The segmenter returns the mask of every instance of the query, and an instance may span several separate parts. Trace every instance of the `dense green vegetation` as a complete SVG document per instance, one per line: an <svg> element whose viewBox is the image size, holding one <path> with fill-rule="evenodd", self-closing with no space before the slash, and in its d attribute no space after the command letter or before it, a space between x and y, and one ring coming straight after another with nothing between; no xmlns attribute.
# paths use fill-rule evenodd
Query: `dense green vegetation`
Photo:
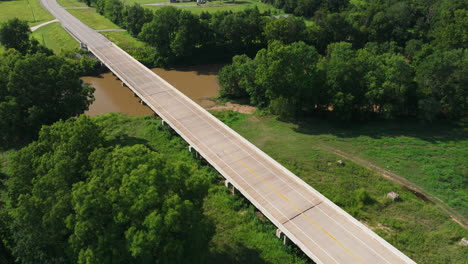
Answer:
<svg viewBox="0 0 468 264"><path fill-rule="evenodd" d="M337 149L354 157L361 157L368 161L374 162L386 169L399 173L435 193L455 193L444 197L444 201L458 203L457 210L464 213L466 218L467 199L465 158L467 154L467 132L454 127L447 131L447 124L422 126L412 123L391 123L383 121L343 128L318 119L307 120L299 124L284 123L272 116L246 115L233 112L223 112L215 115L228 124L235 130L345 210L363 222L393 245L419 263L465 263L468 256L468 252L458 241L468 235L468 231L453 221L433 203L420 198L401 185L395 183L368 169L349 160L334 154ZM386 198L386 194L391 191L397 192L403 199L399 202L393 202ZM443 181L438 177L446 174L453 176L450 181ZM341 158L346 164L342 167L336 162ZM433 170L434 166L440 168L437 172Z"/></svg>
<svg viewBox="0 0 468 264"><path fill-rule="evenodd" d="M370 43L361 49L355 50L350 43L342 42L330 44L327 50L327 55L320 58L315 49L301 42L285 45L279 42L273 42L265 49L259 51L253 60L244 55L235 57L232 64L221 70L219 77L222 88L221 96L233 98L247 96L252 104L262 107L268 107L270 111L283 117L295 117L305 114L326 115L333 119L348 122L355 120L368 120L376 117L390 119L401 117L417 117L422 120L429 121L439 118L458 119L466 115L468 95L466 87L468 80L468 50L463 49L447 50L435 50L425 57L416 59L411 63L401 54L396 51L397 47L393 45Z"/></svg>
<svg viewBox="0 0 468 264"><path fill-rule="evenodd" d="M132 118L116 114L109 114L92 119L82 116L43 127L38 140L15 153L10 153L1 191L0 218L2 222L0 236L4 246L22 263L127 263L131 262L166 263L238 263L242 260L251 263L291 263L304 261L292 253L275 238L273 226L262 217L255 216L253 207L239 197L231 196L221 183L211 184L216 178L214 170L201 164L191 157L184 142L179 138L174 136L154 118Z"/></svg>
<svg viewBox="0 0 468 264"><path fill-rule="evenodd" d="M230 98L248 97L251 103L286 118L308 115L325 116L340 121L349 122L379 118L392 119L404 117L415 117L426 122L441 119L457 120L466 115L468 96L467 82L468 58L465 40L466 17L465 0L449 4L444 0L433 3L419 2L413 7L408 7L408 1L393 1L396 14L383 12L389 4L379 4L375 1L361 2L355 1L350 5L339 3L320 5L310 24L296 17L275 18L256 9L252 9L234 13L229 12L193 14L187 11L170 7L162 8L153 13L137 5L127 6L118 0L110 1L97 0L92 3L99 12L154 48L144 50L146 64L164 66L182 63L225 61L230 56L243 53L249 57L233 58L233 64L220 73L222 96ZM435 13L431 21L424 21L426 13L422 11L431 8ZM412 21L402 21L398 15L405 15L403 11L414 12L414 17L406 15ZM357 18L373 20L368 24L352 20ZM301 41L306 44L293 44Z"/></svg>
<svg viewBox="0 0 468 264"><path fill-rule="evenodd" d="M81 113L88 108L93 99L93 89L83 84L79 78L82 74L94 69L96 62L86 58L76 61L53 55L51 51L39 44L37 40L31 37L29 28L25 22L15 18L2 24L0 28L0 44L10 49L0 55L0 127L0 148L4 149L35 138L39 130L43 124L51 124L60 119L65 119Z"/></svg>

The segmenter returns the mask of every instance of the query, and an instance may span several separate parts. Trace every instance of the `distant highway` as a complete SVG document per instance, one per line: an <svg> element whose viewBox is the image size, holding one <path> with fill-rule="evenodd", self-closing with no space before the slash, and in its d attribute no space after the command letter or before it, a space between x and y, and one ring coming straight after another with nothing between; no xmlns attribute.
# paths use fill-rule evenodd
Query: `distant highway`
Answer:
<svg viewBox="0 0 468 264"><path fill-rule="evenodd" d="M278 229L278 235L285 236L317 263L366 263L370 264L385 263L390 264L415 262L388 243L285 168L210 114L157 75L141 64L102 35L93 30L71 15L53 0L41 0L42 5L57 18L71 35L85 46L98 58L156 113L169 125L189 144L191 149L198 153L224 176L228 181L266 216Z"/></svg>

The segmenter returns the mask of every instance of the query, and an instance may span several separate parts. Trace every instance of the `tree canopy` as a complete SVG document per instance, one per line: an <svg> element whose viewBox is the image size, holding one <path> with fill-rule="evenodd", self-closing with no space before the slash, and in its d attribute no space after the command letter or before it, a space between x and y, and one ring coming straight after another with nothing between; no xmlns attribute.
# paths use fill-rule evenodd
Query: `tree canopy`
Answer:
<svg viewBox="0 0 468 264"><path fill-rule="evenodd" d="M4 146L33 138L43 124L51 124L55 121L77 115L86 110L93 99L93 89L83 84L80 79L80 69L76 64L65 59L54 55L49 56L42 53L30 54L23 56L13 50L0 55L0 117L0 125L2 129L0 133L0 145Z"/></svg>
<svg viewBox="0 0 468 264"><path fill-rule="evenodd" d="M11 171L6 180L6 197L7 229L11 234L12 240L11 247L13 255L22 263L172 263L203 262L210 233L202 214L201 205L211 179L197 169L177 160L170 159L143 145L113 146L100 127L92 119L82 116L42 127L38 140L19 151L12 159Z"/></svg>

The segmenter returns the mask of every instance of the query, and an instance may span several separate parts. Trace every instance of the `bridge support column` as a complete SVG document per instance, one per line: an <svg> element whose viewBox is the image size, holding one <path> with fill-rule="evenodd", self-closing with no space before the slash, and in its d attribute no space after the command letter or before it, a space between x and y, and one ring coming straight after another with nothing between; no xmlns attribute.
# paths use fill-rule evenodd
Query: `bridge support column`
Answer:
<svg viewBox="0 0 468 264"><path fill-rule="evenodd" d="M225 187L229 189L230 189L231 194L234 195L236 192L236 190L234 186L227 180L225 180Z"/></svg>
<svg viewBox="0 0 468 264"><path fill-rule="evenodd" d="M139 96L135 93L133 93L134 98L135 97L137 97Z"/></svg>
<svg viewBox="0 0 468 264"><path fill-rule="evenodd" d="M202 159L202 157L196 149L189 145L189 152L193 153L194 157L197 159Z"/></svg>
<svg viewBox="0 0 468 264"><path fill-rule="evenodd" d="M123 82L121 82L121 86L124 87L129 87Z"/></svg>
<svg viewBox="0 0 468 264"><path fill-rule="evenodd" d="M279 229L276 230L276 235L279 239L283 240L283 244L286 245L288 245L290 242L289 238Z"/></svg>
<svg viewBox="0 0 468 264"><path fill-rule="evenodd" d="M166 123L163 118L162 120L161 118L161 123L163 127Z"/></svg>
<svg viewBox="0 0 468 264"><path fill-rule="evenodd" d="M148 106L147 105L144 101L140 99L140 104L144 106Z"/></svg>

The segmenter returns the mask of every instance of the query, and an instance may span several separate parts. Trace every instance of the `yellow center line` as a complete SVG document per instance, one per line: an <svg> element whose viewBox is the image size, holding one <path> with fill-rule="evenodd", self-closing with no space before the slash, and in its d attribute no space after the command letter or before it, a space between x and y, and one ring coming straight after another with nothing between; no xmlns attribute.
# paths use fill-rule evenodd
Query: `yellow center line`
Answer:
<svg viewBox="0 0 468 264"><path fill-rule="evenodd" d="M259 179L267 186L283 199L287 202L302 215L317 228L323 232L328 236L350 255L360 262L364 264L364 262L352 252L347 248L332 235L326 230L322 227L316 222L307 215L301 210L292 202L286 197L282 194L262 177L257 174L254 170L249 167L243 162L239 159L238 161L242 166L248 170L255 176Z"/></svg>

